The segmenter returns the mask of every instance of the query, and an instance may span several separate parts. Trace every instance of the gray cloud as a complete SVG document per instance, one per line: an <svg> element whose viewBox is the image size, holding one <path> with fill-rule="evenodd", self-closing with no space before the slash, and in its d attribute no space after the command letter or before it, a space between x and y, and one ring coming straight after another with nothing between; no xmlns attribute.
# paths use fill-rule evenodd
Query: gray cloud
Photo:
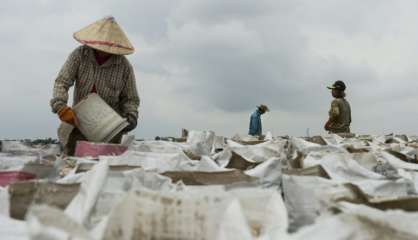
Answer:
<svg viewBox="0 0 418 240"><path fill-rule="evenodd" d="M418 88L414 60L417 50L418 31L413 24L418 20L414 11L417 3L411 0L401 2L369 0L354 4L347 0L339 1L325 0L320 2L305 0L284 1L262 0L257 1L243 0L224 1L220 0L172 1L167 0L143 1L82 1L60 2L51 0L35 1L19 1L5 0L0 9L0 30L3 34L0 49L3 55L0 66L1 75L0 102L2 117L1 138L54 136L58 122L48 107L54 79L69 53L78 45L70 36L80 28L104 16L113 14L122 26L137 50L136 54L128 57L135 67L142 99L140 128L136 130L137 137L152 137L156 135L177 135L181 127L212 129L226 135L246 131L249 115L257 104L266 103L274 110L264 117L265 127L277 134L304 134L307 127L314 133L321 133L331 97L325 86L337 79L343 79L348 85L348 97L353 106L354 130L360 132L382 133L393 132L416 133L418 112L415 105L418 99L414 89Z"/></svg>

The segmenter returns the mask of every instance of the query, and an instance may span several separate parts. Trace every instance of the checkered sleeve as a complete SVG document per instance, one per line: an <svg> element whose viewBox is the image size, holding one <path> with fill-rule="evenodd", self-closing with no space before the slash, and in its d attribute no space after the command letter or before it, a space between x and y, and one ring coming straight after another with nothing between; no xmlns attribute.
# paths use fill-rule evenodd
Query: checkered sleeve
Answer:
<svg viewBox="0 0 418 240"><path fill-rule="evenodd" d="M77 48L72 52L63 66L60 71L55 81L53 91L53 96L50 101L50 105L52 109L52 112L56 113L63 107L67 105L68 99L68 91L70 87L74 85L80 63L81 54L81 48Z"/></svg>
<svg viewBox="0 0 418 240"><path fill-rule="evenodd" d="M124 116L131 115L135 117L136 118L138 118L138 110L140 103L140 99L138 95L135 76L133 68L131 64L128 64L128 67L125 73L126 82L121 92L120 98L120 102L122 109L122 113Z"/></svg>

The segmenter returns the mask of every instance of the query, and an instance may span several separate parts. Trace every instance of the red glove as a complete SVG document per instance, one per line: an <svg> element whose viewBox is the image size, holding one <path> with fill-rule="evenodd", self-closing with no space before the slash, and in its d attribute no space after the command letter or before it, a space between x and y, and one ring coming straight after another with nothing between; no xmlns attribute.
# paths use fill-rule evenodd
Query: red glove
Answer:
<svg viewBox="0 0 418 240"><path fill-rule="evenodd" d="M326 131L330 131L330 128L331 122L332 121L328 120L325 125L324 128Z"/></svg>
<svg viewBox="0 0 418 240"><path fill-rule="evenodd" d="M70 107L66 106L67 107L64 107L58 111L58 115L61 121L65 122L74 126L78 126L78 121L74 112Z"/></svg>

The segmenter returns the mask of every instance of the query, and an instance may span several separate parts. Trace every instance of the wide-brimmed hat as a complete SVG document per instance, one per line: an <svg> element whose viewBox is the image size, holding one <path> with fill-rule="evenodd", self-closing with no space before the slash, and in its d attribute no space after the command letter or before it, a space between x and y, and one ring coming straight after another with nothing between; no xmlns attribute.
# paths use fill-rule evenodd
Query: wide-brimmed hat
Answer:
<svg viewBox="0 0 418 240"><path fill-rule="evenodd" d="M86 45L98 50L112 54L121 55L125 55L130 54L134 52L134 48L123 31L113 17L110 16L97 21L89 25L84 28L73 34L73 37L79 42Z"/></svg>
<svg viewBox="0 0 418 240"><path fill-rule="evenodd" d="M268 107L266 105L262 104L261 103L258 107L257 105L257 108L265 112L269 112L270 111Z"/></svg>
<svg viewBox="0 0 418 240"><path fill-rule="evenodd" d="M326 87L329 89L334 89L342 91L345 91L346 90L346 86L344 82L340 80L338 80L331 86Z"/></svg>

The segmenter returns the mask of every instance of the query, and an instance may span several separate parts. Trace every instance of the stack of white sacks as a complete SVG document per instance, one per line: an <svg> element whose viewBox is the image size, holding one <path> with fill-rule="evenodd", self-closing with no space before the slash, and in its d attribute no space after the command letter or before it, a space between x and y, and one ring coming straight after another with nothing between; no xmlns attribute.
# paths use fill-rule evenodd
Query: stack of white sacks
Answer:
<svg viewBox="0 0 418 240"><path fill-rule="evenodd" d="M75 159L77 164L94 163L94 167L86 172L73 171L64 177L54 180L60 183L81 183L80 191L64 211L45 205L32 205L24 221L11 220L5 213L0 217L0 233L3 239L203 239L244 239L289 239L319 239L323 240L368 239L418 239L418 230L415 226L418 213L413 211L407 212L401 209L383 210L370 203L393 199L414 199L418 191L418 164L404 161L416 159L416 138L408 138L391 136L344 138L334 135L322 136L325 146L299 138L269 138L264 142L254 145L246 145L220 137L209 131L191 131L186 142L182 143L158 141L137 141L131 143L127 152L120 156L101 156L98 162L83 158ZM234 156L239 156L240 161L245 161L243 173L257 180L238 184L202 186L192 186L173 181L161 173L170 171L201 172L225 172L235 170L230 168ZM295 167L295 161L299 165L297 171L319 167L324 170L326 176L299 174L292 173L288 170ZM116 171L111 168L118 165L139 167L129 171ZM201 160L193 160L195 155Z"/></svg>

